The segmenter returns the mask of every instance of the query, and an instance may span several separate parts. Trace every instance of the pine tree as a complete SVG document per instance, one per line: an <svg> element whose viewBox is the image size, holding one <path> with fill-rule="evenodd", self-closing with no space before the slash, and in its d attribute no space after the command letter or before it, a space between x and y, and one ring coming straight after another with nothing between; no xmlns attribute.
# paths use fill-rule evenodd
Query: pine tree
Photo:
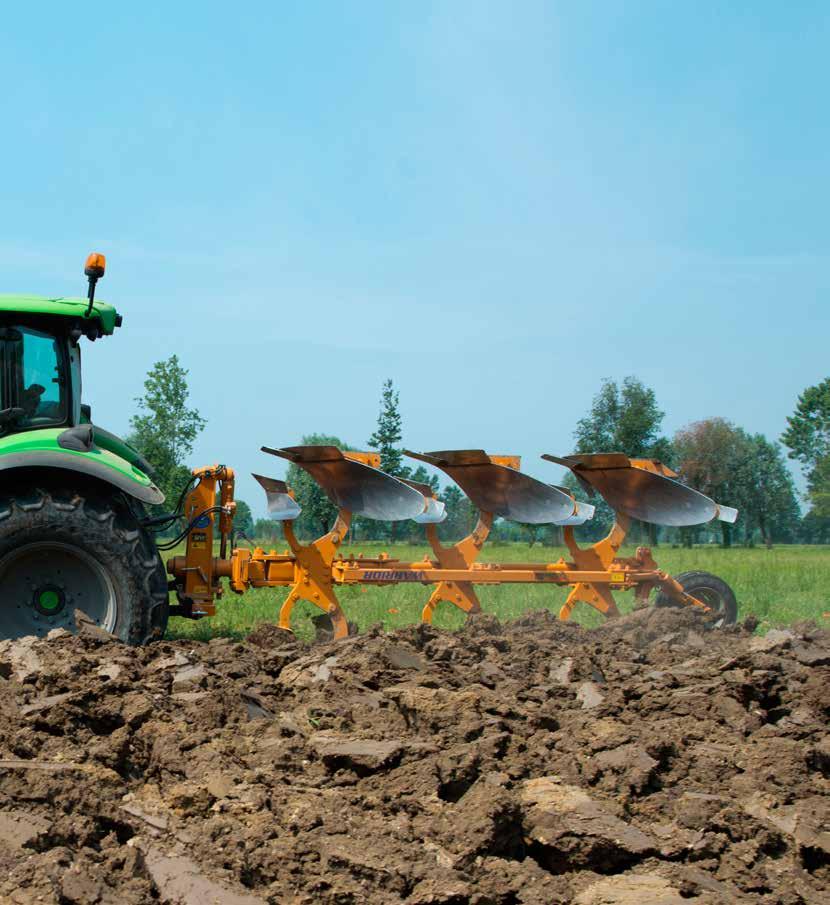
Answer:
<svg viewBox="0 0 830 905"><path fill-rule="evenodd" d="M437 495L440 489L440 483L437 475L429 473L423 465L418 465L411 473L408 477L414 482L425 484Z"/></svg>
<svg viewBox="0 0 830 905"><path fill-rule="evenodd" d="M401 478L409 477L410 471L403 463L402 449L398 445L402 438L402 421L399 409L399 394L394 388L392 379L388 379L383 384L380 413L378 417L377 428L368 441L369 447L380 452L381 469L388 474Z"/></svg>

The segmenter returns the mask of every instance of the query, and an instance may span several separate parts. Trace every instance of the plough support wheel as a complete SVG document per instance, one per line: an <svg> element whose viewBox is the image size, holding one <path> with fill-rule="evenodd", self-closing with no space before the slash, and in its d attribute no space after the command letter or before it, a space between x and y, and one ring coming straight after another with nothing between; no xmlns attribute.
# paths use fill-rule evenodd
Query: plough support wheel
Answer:
<svg viewBox="0 0 830 905"><path fill-rule="evenodd" d="M700 571L689 571L672 577L682 588L684 593L704 604L711 612L708 618L712 627L720 627L737 623L738 605L734 592L727 583L711 573ZM660 590L655 600L655 607L675 607L679 605L677 600L664 590Z"/></svg>

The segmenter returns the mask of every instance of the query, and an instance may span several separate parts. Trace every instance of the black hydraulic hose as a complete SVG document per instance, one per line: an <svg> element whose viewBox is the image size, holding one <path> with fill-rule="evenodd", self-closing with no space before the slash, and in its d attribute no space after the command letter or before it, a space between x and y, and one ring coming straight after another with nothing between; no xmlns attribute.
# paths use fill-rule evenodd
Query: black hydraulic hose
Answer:
<svg viewBox="0 0 830 905"><path fill-rule="evenodd" d="M223 507L219 506L214 506L204 510L194 517L184 530L174 539L163 544L157 545L158 550L167 551L181 543L194 527L199 520L206 515L218 512L224 512Z"/></svg>
<svg viewBox="0 0 830 905"><path fill-rule="evenodd" d="M166 513L143 520L141 524L144 528L154 529L158 532L162 531L169 527L178 519L182 517L182 513L185 497L199 479L194 476L191 476L180 495L173 513Z"/></svg>

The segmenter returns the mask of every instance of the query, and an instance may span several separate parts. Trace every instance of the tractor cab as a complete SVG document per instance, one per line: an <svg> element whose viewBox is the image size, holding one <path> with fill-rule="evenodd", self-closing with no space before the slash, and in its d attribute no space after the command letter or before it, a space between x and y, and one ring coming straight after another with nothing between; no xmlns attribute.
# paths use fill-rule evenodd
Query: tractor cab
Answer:
<svg viewBox="0 0 830 905"><path fill-rule="evenodd" d="M86 421L81 406L81 357L79 341L84 336L92 340L111 333L121 324L121 318L112 306L94 300L94 286L104 272L105 263L102 255L90 255L85 270L90 286L88 299L38 297L34 296L0 296L0 438L14 433L47 428L72 427Z"/></svg>

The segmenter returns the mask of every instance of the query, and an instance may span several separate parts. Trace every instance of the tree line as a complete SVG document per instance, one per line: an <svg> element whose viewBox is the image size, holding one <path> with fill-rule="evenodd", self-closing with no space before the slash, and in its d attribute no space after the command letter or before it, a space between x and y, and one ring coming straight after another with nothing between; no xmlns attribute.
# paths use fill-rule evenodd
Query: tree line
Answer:
<svg viewBox="0 0 830 905"><path fill-rule="evenodd" d="M681 480L717 501L741 510L736 526L720 523L684 529L660 529L653 525L635 525L632 538L655 544L660 541L687 544L718 541L722 546L803 542L830 543L830 377L802 393L778 443L717 416L686 425L669 438L662 433L663 414L653 390L631 375L620 382L605 379L585 416L578 421L574 432L574 453L614 451L636 458L656 458L676 471ZM175 355L149 370L127 440L155 466L157 482L172 505L191 476L186 461L206 421L190 404L186 370ZM446 506L448 518L438 529L443 539L457 539L472 529L478 514L455 484L444 485L422 465L410 466L403 456L403 426L398 392L390 378L383 383L377 425L365 445L379 453L382 470L394 476L429 485ZM308 474L292 463L286 478L303 510L294 527L300 536L309 539L327 532L334 520L336 509ZM380 523L356 517L351 528L351 540L421 541L423 531L413 523ZM492 534L496 540L549 544L561 543L561 528L496 521ZM273 544L282 541L280 525L265 519L254 520L247 502L239 500L236 527L241 536ZM609 530L614 515L601 499L593 498L597 514L580 530L587 539L597 539ZM802 465L808 483L803 514L786 456ZM344 450L355 448L340 437L316 433L302 437L302 444L330 444ZM571 474L564 481L581 499L588 499Z"/></svg>

